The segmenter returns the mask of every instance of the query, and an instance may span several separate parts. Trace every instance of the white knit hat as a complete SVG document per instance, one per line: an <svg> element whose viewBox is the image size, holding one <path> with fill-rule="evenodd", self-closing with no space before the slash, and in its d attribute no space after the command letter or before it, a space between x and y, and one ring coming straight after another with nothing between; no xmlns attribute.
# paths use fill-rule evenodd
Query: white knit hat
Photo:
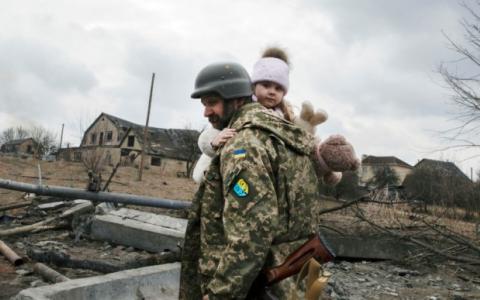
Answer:
<svg viewBox="0 0 480 300"><path fill-rule="evenodd" d="M282 60L277 58L271 57L264 57L257 61L254 66L252 76L252 83L254 84L258 82L265 81L269 81L274 82L282 86L286 94L288 90L289 86L289 68L287 64Z"/></svg>

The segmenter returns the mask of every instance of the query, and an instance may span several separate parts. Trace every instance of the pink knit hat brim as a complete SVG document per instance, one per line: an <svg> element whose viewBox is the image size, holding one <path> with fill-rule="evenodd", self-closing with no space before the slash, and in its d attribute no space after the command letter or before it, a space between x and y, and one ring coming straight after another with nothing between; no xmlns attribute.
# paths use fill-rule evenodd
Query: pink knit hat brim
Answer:
<svg viewBox="0 0 480 300"><path fill-rule="evenodd" d="M254 66L252 76L252 83L254 84L258 82L265 81L270 81L278 84L284 88L285 94L288 92L289 86L289 68L287 64L282 60L277 58L271 57L265 57L257 61Z"/></svg>

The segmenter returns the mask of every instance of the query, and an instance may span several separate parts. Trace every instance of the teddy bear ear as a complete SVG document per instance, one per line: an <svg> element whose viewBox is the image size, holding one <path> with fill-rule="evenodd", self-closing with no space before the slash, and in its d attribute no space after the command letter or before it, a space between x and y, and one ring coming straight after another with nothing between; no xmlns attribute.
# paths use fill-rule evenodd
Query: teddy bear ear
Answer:
<svg viewBox="0 0 480 300"><path fill-rule="evenodd" d="M328 119L328 115L327 112L321 109L317 110L310 120L310 123L314 126L323 123Z"/></svg>
<svg viewBox="0 0 480 300"><path fill-rule="evenodd" d="M308 122L310 122L311 117L312 118L314 114L314 110L313 106L310 102L306 101L302 103L302 108L300 114L300 118Z"/></svg>

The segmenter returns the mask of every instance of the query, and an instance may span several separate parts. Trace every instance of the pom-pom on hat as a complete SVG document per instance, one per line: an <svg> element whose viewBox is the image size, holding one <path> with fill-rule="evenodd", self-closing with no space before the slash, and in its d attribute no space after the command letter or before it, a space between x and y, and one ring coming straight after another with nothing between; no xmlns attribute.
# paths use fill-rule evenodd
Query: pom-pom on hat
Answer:
<svg viewBox="0 0 480 300"><path fill-rule="evenodd" d="M266 49L263 54L263 57L255 63L253 70L252 77L252 83L254 84L258 82L265 81L269 81L274 82L282 86L286 94L289 88L289 72L288 57L286 53L281 49L276 47L272 47Z"/></svg>

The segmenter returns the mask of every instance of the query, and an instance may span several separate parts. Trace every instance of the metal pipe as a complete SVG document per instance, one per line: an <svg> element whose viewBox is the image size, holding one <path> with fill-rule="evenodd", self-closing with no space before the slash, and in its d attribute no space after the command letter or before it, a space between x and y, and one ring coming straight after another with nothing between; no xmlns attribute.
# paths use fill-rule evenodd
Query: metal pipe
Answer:
<svg viewBox="0 0 480 300"><path fill-rule="evenodd" d="M38 274L43 278L51 282L56 283L63 282L71 280L70 279L62 274L42 263L36 263L33 268L34 272Z"/></svg>
<svg viewBox="0 0 480 300"><path fill-rule="evenodd" d="M143 196L119 193L101 192L92 192L81 189L70 188L58 186L37 185L13 181L0 178L0 188L8 189L30 193L34 193L38 195L53 196L74 199L84 199L96 202L108 202L119 203L142 206L166 208L171 209L182 209L190 207L191 203L187 201L165 199Z"/></svg>
<svg viewBox="0 0 480 300"><path fill-rule="evenodd" d="M0 239L0 253L2 253L13 265L18 266L24 263L23 259L19 256L6 244L2 241Z"/></svg>

